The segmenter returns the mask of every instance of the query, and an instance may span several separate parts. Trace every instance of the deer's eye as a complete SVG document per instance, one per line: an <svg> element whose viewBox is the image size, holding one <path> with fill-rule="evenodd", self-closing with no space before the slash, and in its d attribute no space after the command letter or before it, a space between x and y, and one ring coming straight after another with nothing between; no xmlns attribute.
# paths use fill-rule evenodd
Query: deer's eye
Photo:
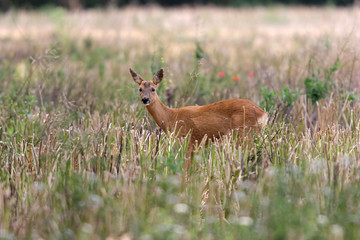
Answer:
<svg viewBox="0 0 360 240"><path fill-rule="evenodd" d="M155 92L155 88L152 88L152 92Z"/></svg>
<svg viewBox="0 0 360 240"><path fill-rule="evenodd" d="M142 88L139 88L139 92L142 92Z"/></svg>

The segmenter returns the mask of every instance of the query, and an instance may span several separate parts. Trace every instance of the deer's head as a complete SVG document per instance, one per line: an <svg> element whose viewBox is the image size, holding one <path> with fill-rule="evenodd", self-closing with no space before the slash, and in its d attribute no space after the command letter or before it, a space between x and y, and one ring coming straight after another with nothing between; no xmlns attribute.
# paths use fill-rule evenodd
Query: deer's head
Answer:
<svg viewBox="0 0 360 240"><path fill-rule="evenodd" d="M133 79L139 86L139 94L140 98L144 105L148 106L158 98L158 96L156 92L157 85L162 81L163 77L163 69L161 69L154 75L152 80L151 81L147 81L145 80L138 74L132 69L130 68L129 70L131 75Z"/></svg>

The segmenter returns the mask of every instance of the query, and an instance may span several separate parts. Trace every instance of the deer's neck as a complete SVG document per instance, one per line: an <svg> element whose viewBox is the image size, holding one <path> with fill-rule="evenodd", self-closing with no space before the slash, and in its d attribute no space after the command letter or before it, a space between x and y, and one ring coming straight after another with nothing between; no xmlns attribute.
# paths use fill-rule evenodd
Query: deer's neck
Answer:
<svg viewBox="0 0 360 240"><path fill-rule="evenodd" d="M172 109L166 106L162 103L158 97L150 105L146 106L146 107L148 111L151 115L158 126L163 128L165 130L172 130L173 121L175 112L174 109Z"/></svg>

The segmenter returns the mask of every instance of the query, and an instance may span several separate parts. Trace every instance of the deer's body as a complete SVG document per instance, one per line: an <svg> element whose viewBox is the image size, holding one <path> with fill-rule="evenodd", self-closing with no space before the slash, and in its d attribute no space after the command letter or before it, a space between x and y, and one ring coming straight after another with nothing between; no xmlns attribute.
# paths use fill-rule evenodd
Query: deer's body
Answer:
<svg viewBox="0 0 360 240"><path fill-rule="evenodd" d="M202 106L190 106L179 108L169 108L162 104L159 99L157 103L147 106L146 107L158 126L163 128L166 131L172 131L176 128L179 132L179 137L185 137L191 130L191 145L196 141L200 142L206 135L209 139L218 138L229 133L231 130L238 130L242 132L247 128L248 130L261 128L267 122L267 113L250 101L245 99L229 99Z"/></svg>
<svg viewBox="0 0 360 240"><path fill-rule="evenodd" d="M179 137L184 137L191 131L191 136L187 154L190 157L197 140L199 143L205 136L209 139L218 138L232 131L238 131L239 134L245 134L252 130L257 131L263 127L267 122L268 117L267 113L251 101L243 99L233 99L225 100L202 106L190 106L179 108L169 108L162 103L156 93L156 85L161 82L163 75L163 69L159 70L155 75L152 81L146 81L130 68L130 72L135 82L139 84L139 88L140 98L155 121L157 125L167 131L179 130Z"/></svg>

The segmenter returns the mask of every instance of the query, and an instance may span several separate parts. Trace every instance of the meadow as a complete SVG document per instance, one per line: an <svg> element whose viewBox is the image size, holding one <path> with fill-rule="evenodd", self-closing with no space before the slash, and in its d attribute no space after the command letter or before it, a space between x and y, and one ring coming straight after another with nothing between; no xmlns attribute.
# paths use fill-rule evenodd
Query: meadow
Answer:
<svg viewBox="0 0 360 240"><path fill-rule="evenodd" d="M51 7L35 11L12 10L0 16L0 239L254 239L360 239L360 64L359 60L360 44L360 8L259 7L238 9L207 7L163 9L158 7L91 10L74 12ZM271 117L268 126L254 138L245 139L240 145L234 144L236 136L230 134L222 139L206 146L200 142L191 166L185 187L182 183L183 165L188 140L179 141L174 133L165 133L159 130L138 97L138 87L132 80L127 70L131 67L149 81L159 68L165 68L165 78L158 90L161 100L169 106L201 105L229 98L247 98L268 111Z"/></svg>

